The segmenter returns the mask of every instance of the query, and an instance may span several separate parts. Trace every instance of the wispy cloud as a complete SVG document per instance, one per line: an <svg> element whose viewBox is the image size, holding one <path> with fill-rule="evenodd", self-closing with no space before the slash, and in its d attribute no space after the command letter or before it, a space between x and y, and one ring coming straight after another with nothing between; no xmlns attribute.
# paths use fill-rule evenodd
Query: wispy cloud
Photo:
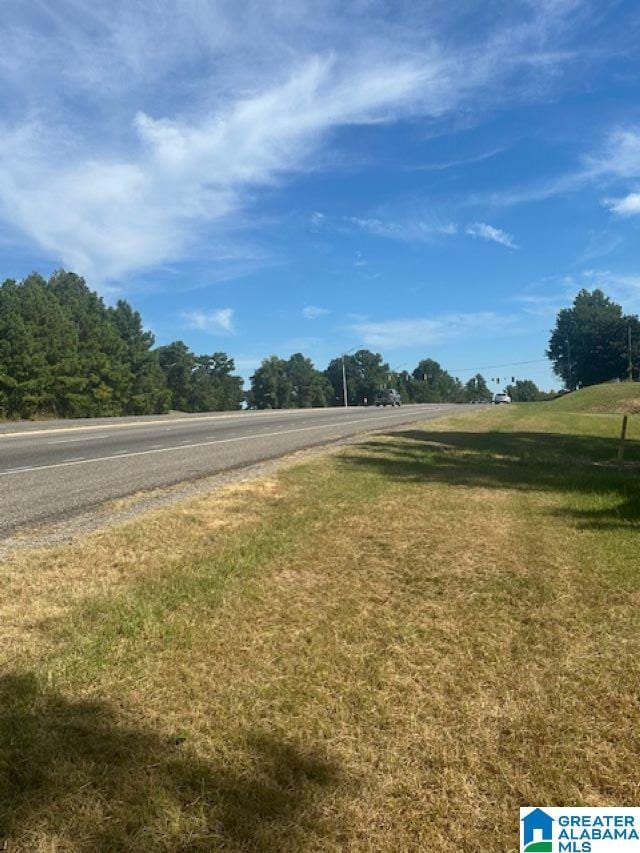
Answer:
<svg viewBox="0 0 640 853"><path fill-rule="evenodd" d="M604 205L613 212L623 217L626 217L640 214L640 193L634 192L620 198L611 198L603 200Z"/></svg>
<svg viewBox="0 0 640 853"><path fill-rule="evenodd" d="M469 225L466 229L466 234L475 238L479 238L497 243L510 249L517 249L518 247L511 235L500 229L485 223L480 222Z"/></svg>
<svg viewBox="0 0 640 853"><path fill-rule="evenodd" d="M580 261L584 263L606 256L617 249L623 242L623 237L619 234L606 231L593 230L589 232L587 244L580 257Z"/></svg>
<svg viewBox="0 0 640 853"><path fill-rule="evenodd" d="M234 333L234 311L230 308L224 308L207 311L196 309L182 312L182 317L185 323L186 327L215 335L221 334L226 335Z"/></svg>
<svg viewBox="0 0 640 853"><path fill-rule="evenodd" d="M314 320L327 315L330 313L328 309L314 305L310 305L303 308L302 315L307 319Z"/></svg>
<svg viewBox="0 0 640 853"><path fill-rule="evenodd" d="M640 274L619 272L605 269L585 269L577 273L553 276L534 283L513 298L513 302L519 306L526 315L543 320L549 328L560 310L570 306L578 292L583 288L590 290L600 288L610 297L621 304L626 311L637 311L640 304Z"/></svg>
<svg viewBox="0 0 640 853"><path fill-rule="evenodd" d="M588 187L604 187L614 184L619 184L640 178L640 128L633 126L611 128L598 147L582 156L575 169L529 186L520 186L498 191L485 198L471 197L471 203L487 202L500 206L507 206L543 200L572 193ZM614 212L621 215L631 215L635 213L638 193L633 192L621 198L606 199L602 202Z"/></svg>
<svg viewBox="0 0 640 853"><path fill-rule="evenodd" d="M492 158L503 152L506 148L498 147L488 151L479 153L479 154L465 158L436 162L411 165L405 167L410 170L421 171L442 171L476 164Z"/></svg>
<svg viewBox="0 0 640 853"><path fill-rule="evenodd" d="M325 224L326 220L326 216L323 212L315 211L310 215L310 222L314 230L318 230Z"/></svg>
<svg viewBox="0 0 640 853"><path fill-rule="evenodd" d="M369 346L385 349L395 349L404 347L425 346L449 343L476 335L486 335L490 329L492 335L499 333L511 333L515 327L515 317L511 315L501 315L491 312L450 314L431 317L398 319L381 322L371 322L365 321L354 323L350 328L351 332Z"/></svg>
<svg viewBox="0 0 640 853"><path fill-rule="evenodd" d="M600 150L586 157L584 172L585 176L596 178L604 176L625 179L635 178L640 175L640 128L633 126L627 127L617 127L609 132Z"/></svg>
<svg viewBox="0 0 640 853"><path fill-rule="evenodd" d="M410 242L428 242L439 236L449 236L457 233L457 225L451 222L439 223L418 218L399 221L385 220L377 218L371 218L349 217L347 221L360 229L376 236Z"/></svg>
<svg viewBox="0 0 640 853"><path fill-rule="evenodd" d="M344 126L383 123L422 116L436 120L457 111L479 110L504 97L535 97L572 55L563 47L576 25L576 2L529 4L525 23L509 18L501 25L471 30L475 36L451 42L448 16L404 3L390 18L383 4L367 4L366 20L359 4L312 4L296 0L281 4L203 2L199 0L114 0L106 5L87 0L65 0L41 5L5 0L0 28L0 85L4 118L0 124L0 216L53 257L98 281L120 279L135 271L196 256L212 235L237 225L242 213L251 207L260 188L276 185L293 173L315 169L323 149L334 141L333 131Z"/></svg>
<svg viewBox="0 0 640 853"><path fill-rule="evenodd" d="M576 291L572 286L567 288L560 287L557 292L549 293L532 292L520 294L512 300L517 303L528 318L536 318L543 321L550 328L559 311L570 304Z"/></svg>
<svg viewBox="0 0 640 853"><path fill-rule="evenodd" d="M637 311L640 306L640 274L602 269L590 269L583 271L581 278L577 280L580 286L592 287L598 287L604 290L608 296L621 303L625 310L632 310Z"/></svg>

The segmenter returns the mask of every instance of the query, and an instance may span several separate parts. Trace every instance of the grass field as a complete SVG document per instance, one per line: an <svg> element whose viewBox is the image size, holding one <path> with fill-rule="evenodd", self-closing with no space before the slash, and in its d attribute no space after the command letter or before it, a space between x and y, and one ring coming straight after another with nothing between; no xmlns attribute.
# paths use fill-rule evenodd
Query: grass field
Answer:
<svg viewBox="0 0 640 853"><path fill-rule="evenodd" d="M195 499L61 549L14 555L2 568L0 718L0 833L11 851L423 851L517 851L519 805L640 805L640 570L639 561L640 474L603 465L615 456L618 418L564 412L544 403L485 410L368 438L333 455L284 470L278 476ZM631 418L628 460L640 461L640 419Z"/></svg>
<svg viewBox="0 0 640 853"><path fill-rule="evenodd" d="M640 383L635 382L629 383L608 383L580 389L557 399L551 402L555 411L613 414L636 414L640 413Z"/></svg>

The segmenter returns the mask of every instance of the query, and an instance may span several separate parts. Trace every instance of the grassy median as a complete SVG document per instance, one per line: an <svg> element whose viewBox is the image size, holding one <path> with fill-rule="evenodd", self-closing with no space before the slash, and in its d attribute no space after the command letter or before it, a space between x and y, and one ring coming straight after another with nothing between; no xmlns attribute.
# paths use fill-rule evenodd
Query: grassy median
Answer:
<svg viewBox="0 0 640 853"><path fill-rule="evenodd" d="M550 403L476 412L368 438L333 455L282 471L278 476L189 501L65 548L15 555L1 569L0 645L4 659L0 691L0 834L14 851L361 850L516 851L519 805L640 805L640 568L638 559L640 502L640 428L631 418L627 472L612 467L619 424L613 417L556 411Z"/></svg>

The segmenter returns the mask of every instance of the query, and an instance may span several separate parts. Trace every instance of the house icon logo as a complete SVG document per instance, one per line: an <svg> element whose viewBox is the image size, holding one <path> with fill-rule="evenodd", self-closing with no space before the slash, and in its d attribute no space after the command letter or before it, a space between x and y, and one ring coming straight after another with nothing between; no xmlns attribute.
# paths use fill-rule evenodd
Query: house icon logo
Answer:
<svg viewBox="0 0 640 853"><path fill-rule="evenodd" d="M553 818L540 808L535 808L522 818L521 839L521 850L525 853L553 853Z"/></svg>

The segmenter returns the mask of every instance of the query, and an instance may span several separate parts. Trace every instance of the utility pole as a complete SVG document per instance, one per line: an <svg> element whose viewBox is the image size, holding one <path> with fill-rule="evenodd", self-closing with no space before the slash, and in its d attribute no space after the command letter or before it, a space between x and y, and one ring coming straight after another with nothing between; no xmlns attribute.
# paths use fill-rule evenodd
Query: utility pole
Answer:
<svg viewBox="0 0 640 853"><path fill-rule="evenodd" d="M633 381L633 375L632 352L632 346L631 348L632 341L631 324L628 327L628 381Z"/></svg>
<svg viewBox="0 0 640 853"><path fill-rule="evenodd" d="M342 369L343 389L343 393L344 407L348 407L347 385L346 374L345 359L345 355L343 352L342 357Z"/></svg>
<svg viewBox="0 0 640 853"><path fill-rule="evenodd" d="M345 358L356 350L358 345L357 345L342 353L341 360L342 358L342 369L343 391L343 399L344 407L348 407L348 393L346 373Z"/></svg>

